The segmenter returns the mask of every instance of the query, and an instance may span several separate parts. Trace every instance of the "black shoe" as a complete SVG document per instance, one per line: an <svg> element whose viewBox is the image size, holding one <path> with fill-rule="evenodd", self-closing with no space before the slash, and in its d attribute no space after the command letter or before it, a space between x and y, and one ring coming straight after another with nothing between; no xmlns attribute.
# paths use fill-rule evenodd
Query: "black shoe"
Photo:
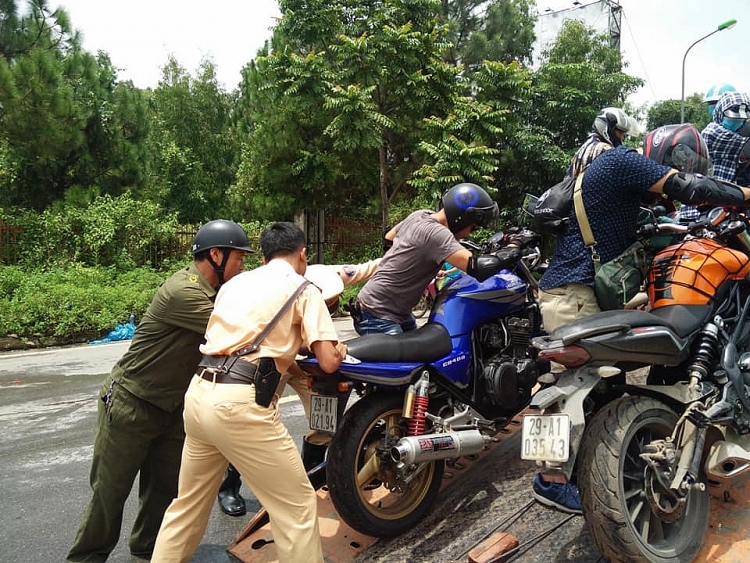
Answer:
<svg viewBox="0 0 750 563"><path fill-rule="evenodd" d="M240 476L234 467L230 464L227 469L227 473L220 487L218 494L218 500L221 511L230 516L242 516L246 514L246 507L244 498L240 495L239 491L241 484Z"/></svg>
<svg viewBox="0 0 750 563"><path fill-rule="evenodd" d="M308 442L306 437L303 442L301 456L303 461L303 465L308 474L308 478L316 491L326 484L325 456L327 449L327 445L315 445ZM317 469L314 471L310 470Z"/></svg>

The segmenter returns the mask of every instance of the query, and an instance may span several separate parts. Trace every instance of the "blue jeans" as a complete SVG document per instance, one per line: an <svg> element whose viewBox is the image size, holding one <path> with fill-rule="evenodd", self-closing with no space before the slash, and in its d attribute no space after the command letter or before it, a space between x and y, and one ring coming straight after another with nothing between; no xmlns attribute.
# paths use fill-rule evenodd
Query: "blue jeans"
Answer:
<svg viewBox="0 0 750 563"><path fill-rule="evenodd" d="M405 322L400 324L394 321L378 318L373 315L368 311L361 309L362 321L354 323L355 331L360 335L381 333L394 335L417 329L415 317L410 314L410 318Z"/></svg>

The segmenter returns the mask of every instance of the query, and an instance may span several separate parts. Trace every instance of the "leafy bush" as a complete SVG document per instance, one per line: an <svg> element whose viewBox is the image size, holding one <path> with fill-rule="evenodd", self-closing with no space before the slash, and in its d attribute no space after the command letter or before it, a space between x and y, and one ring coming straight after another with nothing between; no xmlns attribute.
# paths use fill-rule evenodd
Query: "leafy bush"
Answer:
<svg viewBox="0 0 750 563"><path fill-rule="evenodd" d="M172 218L164 216L158 208L148 203L133 202L128 195L113 199L107 196L96 199L86 210L65 205L56 211L50 210L40 213L20 210L14 213L13 218L24 226L24 258L19 266L0 266L0 336L14 334L23 337L53 337L79 341L99 338L127 319L131 311L139 319L147 308L159 284L174 271L189 264L191 259L185 240L192 237L198 226L177 226ZM380 240L334 256L326 252L326 263L357 263L381 256ZM255 251L246 257L246 270L261 266L262 258L259 242L260 234L268 223L241 222ZM346 290L341 300L342 304L355 297L362 284ZM158 262L159 270L150 266Z"/></svg>
<svg viewBox="0 0 750 563"><path fill-rule="evenodd" d="M149 249L154 246L172 248L177 230L176 214L166 214L158 205L148 201L136 201L127 193L114 199L108 195L98 197L89 205L83 208L72 205L66 205L50 208L39 214L28 211L22 211L22 221L25 228L24 237L23 264L54 266L74 262L90 266L115 266L121 271L144 265L154 265Z"/></svg>
<svg viewBox="0 0 750 563"><path fill-rule="evenodd" d="M139 268L120 275L115 268L92 268L79 264L73 264L66 268L60 268L43 271L26 272L17 277L18 267L0 267L0 282L3 287L14 285L13 292L3 294L0 300L0 335L75 337L93 338L107 333L118 324L127 321L131 311L139 319L146 310L158 286L165 276L149 268Z"/></svg>

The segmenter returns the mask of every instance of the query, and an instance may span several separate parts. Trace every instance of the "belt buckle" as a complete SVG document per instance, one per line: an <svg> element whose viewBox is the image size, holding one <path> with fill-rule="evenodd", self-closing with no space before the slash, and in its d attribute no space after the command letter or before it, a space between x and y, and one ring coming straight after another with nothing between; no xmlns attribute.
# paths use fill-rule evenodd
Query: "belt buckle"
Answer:
<svg viewBox="0 0 750 563"><path fill-rule="evenodd" d="M209 380L204 377L206 375L212 376L213 382L216 382L216 376L223 373L227 373L225 369L223 370L216 367L204 367L198 375L203 379Z"/></svg>

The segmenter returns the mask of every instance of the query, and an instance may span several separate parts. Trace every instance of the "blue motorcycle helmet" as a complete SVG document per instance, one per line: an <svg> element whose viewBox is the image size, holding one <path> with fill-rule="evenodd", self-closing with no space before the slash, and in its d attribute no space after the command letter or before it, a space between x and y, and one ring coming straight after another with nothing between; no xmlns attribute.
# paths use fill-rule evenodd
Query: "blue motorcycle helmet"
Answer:
<svg viewBox="0 0 750 563"><path fill-rule="evenodd" d="M476 227L488 227L498 219L499 213L498 205L483 188L473 183L463 183L452 186L442 197L442 203L448 222L449 229L455 234L472 225Z"/></svg>
<svg viewBox="0 0 750 563"><path fill-rule="evenodd" d="M704 97L703 102L707 104L707 109L709 116L713 116L716 105L721 95L727 92L737 92L734 86L728 83L719 83L711 86L707 91Z"/></svg>

